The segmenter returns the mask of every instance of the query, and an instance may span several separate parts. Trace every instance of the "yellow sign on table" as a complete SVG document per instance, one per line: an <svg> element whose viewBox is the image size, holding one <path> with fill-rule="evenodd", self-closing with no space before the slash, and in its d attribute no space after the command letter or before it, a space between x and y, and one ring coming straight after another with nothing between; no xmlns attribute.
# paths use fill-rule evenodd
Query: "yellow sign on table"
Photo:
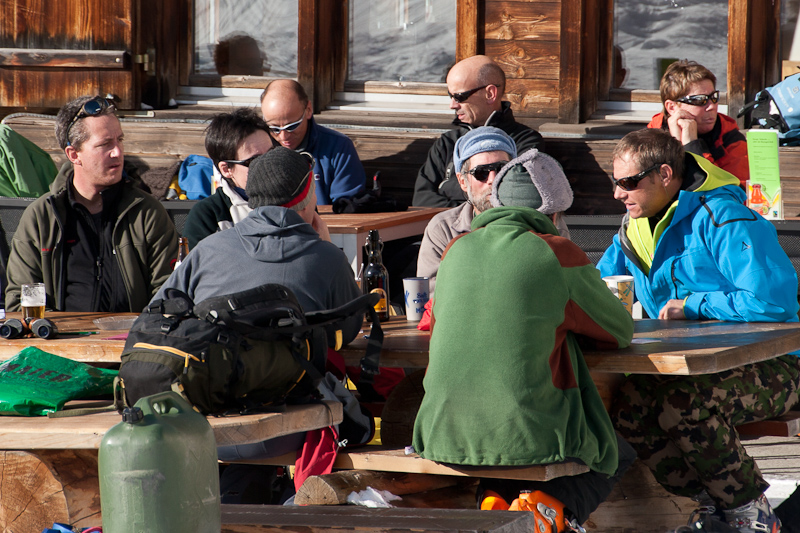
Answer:
<svg viewBox="0 0 800 533"><path fill-rule="evenodd" d="M777 130L752 129L747 132L747 141L750 175L750 179L747 184L747 206L769 219L784 219L783 204L781 189Z"/></svg>

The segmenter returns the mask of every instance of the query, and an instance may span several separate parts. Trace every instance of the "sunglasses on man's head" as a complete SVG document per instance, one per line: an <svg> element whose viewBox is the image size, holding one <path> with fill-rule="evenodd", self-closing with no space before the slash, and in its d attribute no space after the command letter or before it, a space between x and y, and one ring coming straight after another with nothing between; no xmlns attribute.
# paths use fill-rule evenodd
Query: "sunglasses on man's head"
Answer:
<svg viewBox="0 0 800 533"><path fill-rule="evenodd" d="M279 135L283 131L289 132L293 132L302 124L305 119L305 110L303 114L300 119L296 121L281 127L275 126L268 126L270 131L274 135Z"/></svg>
<svg viewBox="0 0 800 533"><path fill-rule="evenodd" d="M718 90L706 95L691 95L675 100L678 102L694 106L705 106L709 100L713 103L718 103L719 99L719 92Z"/></svg>
<svg viewBox="0 0 800 533"><path fill-rule="evenodd" d="M499 172L505 165L509 161L500 161L482 165L478 165L466 172L473 176L477 180L484 183L489 177L491 172Z"/></svg>
<svg viewBox="0 0 800 533"><path fill-rule="evenodd" d="M452 99L458 103L462 103L465 101L478 91L489 86L485 85L480 87L479 87L466 91L455 93L450 93L448 90L448 96Z"/></svg>
<svg viewBox="0 0 800 533"><path fill-rule="evenodd" d="M219 161L225 163L230 166L237 165L241 165L248 168L254 160L258 157L264 154L256 154L244 160L225 160Z"/></svg>
<svg viewBox="0 0 800 533"><path fill-rule="evenodd" d="M660 168L663 163L659 163L650 167L635 175L618 179L611 177L611 180L614 188L618 187L625 191L631 191L637 188L639 182L645 178L651 172Z"/></svg>
<svg viewBox="0 0 800 533"><path fill-rule="evenodd" d="M98 116L110 108L114 108L115 106L113 102L105 98L97 96L85 102L72 119L66 131L66 136L69 140L69 133L76 122L81 119L91 116Z"/></svg>

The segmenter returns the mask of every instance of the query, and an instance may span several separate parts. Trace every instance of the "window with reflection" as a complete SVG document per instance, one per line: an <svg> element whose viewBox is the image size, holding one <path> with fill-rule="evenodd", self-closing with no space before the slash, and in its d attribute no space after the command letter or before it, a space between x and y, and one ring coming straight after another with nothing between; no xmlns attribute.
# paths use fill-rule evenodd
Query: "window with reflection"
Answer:
<svg viewBox="0 0 800 533"><path fill-rule="evenodd" d="M245 2L230 0L194 0L194 74L267 76L272 77L295 77L297 73L298 14L298 2L283 0L256 0Z"/></svg>
<svg viewBox="0 0 800 533"><path fill-rule="evenodd" d="M800 26L798 26L798 13L800 10L800 0L783 0L781 3L781 59L789 61L800 62ZM800 71L796 67L790 69L790 72L795 73Z"/></svg>
<svg viewBox="0 0 800 533"><path fill-rule="evenodd" d="M455 62L456 34L456 0L350 0L349 7L348 81L375 81L444 82L449 69Z"/></svg>
<svg viewBox="0 0 800 533"><path fill-rule="evenodd" d="M613 87L627 89L658 89L663 72L670 63L678 59L695 60L713 72L717 79L717 89L727 91L728 29L728 0L614 0L614 74Z"/></svg>

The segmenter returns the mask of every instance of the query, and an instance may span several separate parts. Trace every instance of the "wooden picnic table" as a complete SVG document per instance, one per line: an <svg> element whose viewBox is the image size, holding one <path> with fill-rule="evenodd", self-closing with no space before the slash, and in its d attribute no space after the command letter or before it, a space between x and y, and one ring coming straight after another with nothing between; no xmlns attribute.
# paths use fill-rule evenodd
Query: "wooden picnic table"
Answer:
<svg viewBox="0 0 800 533"><path fill-rule="evenodd" d="M358 274L360 267L363 262L362 249L370 229L379 229L381 240L385 242L423 234L424 230L431 218L447 208L417 207L409 207L407 211L379 213L334 214L330 205L318 207L320 215L327 225L330 233L332 242L343 250L355 274Z"/></svg>
<svg viewBox="0 0 800 533"><path fill-rule="evenodd" d="M100 509L97 452L105 432L122 420L120 415L114 411L80 416L59 418L0 416L0 513L0 531L40 531L56 522L88 527L100 526ZM52 313L45 314L59 326L59 338L50 340L31 338L10 340L0 339L0 360L8 359L27 346L35 346L45 351L87 363L118 363L124 346L126 331L103 331L90 335L78 335L73 333L97 331L93 319L108 316L137 316L133 314L107 313ZM320 428L340 423L343 416L341 402L325 402L316 404L286 406L282 411L208 418L218 445L248 444L286 435ZM19 313L10 313L8 317L19 317Z"/></svg>
<svg viewBox="0 0 800 533"><path fill-rule="evenodd" d="M662 321L649 319L635 322L635 344L623 350L601 351L585 350L584 355L604 400L610 398L616 382L623 378L623 373L655 373L686 375L709 373L771 358L800 348L800 323L729 323L714 321ZM638 532L661 531L668 524L680 523L694 507L694 501L667 494L655 481L645 467L637 464L623 479L618 490L589 519L601 532L617 524L625 516ZM82 313L48 313L64 333L60 338L48 341L39 339L0 340L0 360L9 358L26 345L35 345L46 351L86 362L118 362L124 343L124 331L107 331L92 335L69 335L70 332L94 330L92 320L103 315ZM469 476L476 475L467 469L460 470L403 454L401 450L384 450L369 447L340 454L336 465L340 468ZM381 365L421 368L427 367L429 335L399 316L383 324L385 338ZM92 463L97 454L91 450L64 450L40 450L34 458L44 472L73 472L57 461L61 454L75 454L67 464ZM502 472L483 471L482 475L503 477L548 479L560 475L573 475L582 471L570 463ZM32 460L26 451L0 451L5 472L30 472L30 468L20 469L18 463ZM347 364L357 364L364 353L366 328L361 336L342 351ZM0 491L9 494L2 484L16 482L21 476L6 475L0 482Z"/></svg>
<svg viewBox="0 0 800 533"><path fill-rule="evenodd" d="M584 350L583 354L589 368L594 373L625 373L689 375L714 373L751 363L759 362L800 349L800 323L746 323L711 321L667 320L646 319L635 321L634 344L625 349L613 350ZM418 331L415 323L406 322L405 317L397 317L382 325L384 332L384 341L380 365L409 368L426 368L428 363L429 332ZM342 351L347 365L357 365L366 345L366 329Z"/></svg>

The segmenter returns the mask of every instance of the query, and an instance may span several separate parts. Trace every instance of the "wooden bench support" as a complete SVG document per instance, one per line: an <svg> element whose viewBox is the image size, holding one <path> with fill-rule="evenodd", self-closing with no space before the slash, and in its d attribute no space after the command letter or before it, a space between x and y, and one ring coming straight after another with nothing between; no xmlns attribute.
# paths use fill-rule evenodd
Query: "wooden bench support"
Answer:
<svg viewBox="0 0 800 533"><path fill-rule="evenodd" d="M56 522L72 524L84 528L101 525L97 457L97 450L39 450L35 452L17 451L0 451L2 470L0 477L0 531L38 532Z"/></svg>
<svg viewBox="0 0 800 533"><path fill-rule="evenodd" d="M797 436L800 432L800 411L791 411L777 418L745 424L735 427L741 436L755 436L759 437L764 436L789 437Z"/></svg>
<svg viewBox="0 0 800 533"><path fill-rule="evenodd" d="M98 449L104 433L122 419L116 412L62 418L30 417L2 417L0 428L0 532L39 532L57 522L86 527L101 526L98 468ZM326 402L322 404L287 406L285 412L214 418L209 418L218 445L245 444L300 431L306 431L342 422L342 405L338 402Z"/></svg>
<svg viewBox="0 0 800 533"><path fill-rule="evenodd" d="M697 503L690 499L670 494L658 484L650 471L642 462L637 460L625 474L609 496L590 517L584 525L588 532L605 533L663 533L686 523L692 511L697 508Z"/></svg>
<svg viewBox="0 0 800 533"><path fill-rule="evenodd" d="M350 493L363 491L369 487L381 491L388 491L397 496L434 490L455 485L459 482L459 478L454 477L419 474L407 474L365 471L361 470L347 470L319 476L312 476L307 478L296 494L294 502L298 505L337 505L347 503L347 498Z"/></svg>
<svg viewBox="0 0 800 533"><path fill-rule="evenodd" d="M261 533L279 531L318 533L334 531L353 531L377 533L423 532L476 533L527 533L536 531L532 513L492 511L437 509L370 509L354 506L323 506L313 507L285 506L222 505L222 533Z"/></svg>
<svg viewBox="0 0 800 533"><path fill-rule="evenodd" d="M557 477L576 475L588 472L588 467L574 462L514 467L490 467L464 466L439 463L422 458L416 454L406 455L403 449L389 449L379 446L365 446L350 452L340 452L333 465L334 469L351 470L362 470L455 476L466 476L476 478L485 477L489 478L535 480L546 481ZM246 462L254 464L287 465L295 462L296 454L292 453L273 458Z"/></svg>

